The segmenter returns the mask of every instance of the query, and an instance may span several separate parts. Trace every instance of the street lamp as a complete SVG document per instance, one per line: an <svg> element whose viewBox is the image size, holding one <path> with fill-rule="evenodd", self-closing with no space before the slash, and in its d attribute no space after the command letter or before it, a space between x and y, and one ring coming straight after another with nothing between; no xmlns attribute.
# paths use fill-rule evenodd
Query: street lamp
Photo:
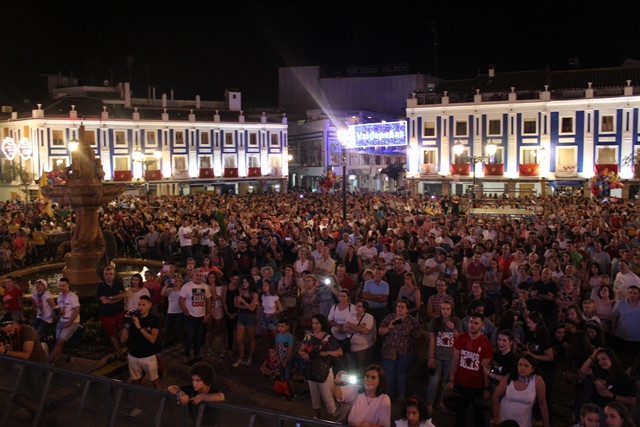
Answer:
<svg viewBox="0 0 640 427"><path fill-rule="evenodd" d="M492 156L495 155L497 149L496 145L492 143L488 143L485 147L485 150L487 154L483 155L467 156L463 156L463 160L469 163L472 170L473 181L473 185L472 190L469 197L473 199L473 207L476 207L476 200L475 193L477 190L476 185L476 177L475 168L476 164L482 162L489 161ZM464 151L465 146L459 142L453 146L454 153L458 156L461 156Z"/></svg>

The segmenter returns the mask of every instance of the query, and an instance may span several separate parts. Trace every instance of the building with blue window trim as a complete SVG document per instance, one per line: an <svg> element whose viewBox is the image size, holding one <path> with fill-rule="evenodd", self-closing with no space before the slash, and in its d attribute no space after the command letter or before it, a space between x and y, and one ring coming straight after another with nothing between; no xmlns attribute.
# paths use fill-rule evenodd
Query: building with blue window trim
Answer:
<svg viewBox="0 0 640 427"><path fill-rule="evenodd" d="M125 183L131 191L149 191L171 195L202 191L231 191L236 193L274 191L286 191L288 174L287 119L284 113L277 111L243 111L240 90L227 88L224 101L204 101L197 97L191 100L177 100L164 94L159 98L132 98L129 83L122 83L112 87L77 86L71 78L67 86L51 89L51 98L28 109L14 111L12 107L3 107L0 117L0 178L0 197L6 199L20 194L19 189L27 187L32 197L37 194L37 182L20 183L17 171L28 171L36 180L45 172L65 169L70 161L69 143L78 138L80 125L84 125L84 138L88 139L103 167L105 181Z"/></svg>
<svg viewBox="0 0 640 427"><path fill-rule="evenodd" d="M614 171L626 184L618 193L623 196L637 193L639 168L634 168L636 158L640 164L640 65L628 60L622 67L598 69L554 71L549 70L499 73L493 68L473 79L440 82L433 91L415 90L407 101L406 113L409 130L409 141L407 147L407 180L413 193L462 193L470 191L494 194L547 194L560 187L575 187L589 195L589 180L599 171Z"/></svg>

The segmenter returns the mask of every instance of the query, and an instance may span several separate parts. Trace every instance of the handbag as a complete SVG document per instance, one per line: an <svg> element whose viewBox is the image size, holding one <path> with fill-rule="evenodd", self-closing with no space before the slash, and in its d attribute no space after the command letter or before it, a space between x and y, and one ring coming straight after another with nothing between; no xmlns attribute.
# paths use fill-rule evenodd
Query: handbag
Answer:
<svg viewBox="0 0 640 427"><path fill-rule="evenodd" d="M305 377L307 380L319 383L323 383L327 379L331 366L330 357L315 357L317 358L310 359L307 364L306 369Z"/></svg>

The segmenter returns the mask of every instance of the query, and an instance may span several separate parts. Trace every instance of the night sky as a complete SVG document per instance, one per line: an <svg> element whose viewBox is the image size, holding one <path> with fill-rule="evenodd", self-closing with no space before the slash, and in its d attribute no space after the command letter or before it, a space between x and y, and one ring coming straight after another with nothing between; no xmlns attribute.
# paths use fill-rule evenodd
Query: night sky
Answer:
<svg viewBox="0 0 640 427"><path fill-rule="evenodd" d="M615 3L609 2L592 6L582 2L575 6L540 2L466 5L459 1L433 7L425 1L357 1L266 2L236 1L220 2L88 2L80 3L15 1L3 4L0 46L0 92L5 99L34 101L44 97L44 73L72 72L88 84L100 84L104 81L127 81L130 72L135 96L147 97L147 85L155 85L157 96L174 86L176 98L191 98L198 94L205 100L222 100L225 88L241 88L244 105L268 106L277 104L278 67L290 65L320 65L329 70L341 70L350 65L410 64L411 69L449 79L472 77L494 63L497 72L539 69L566 69L577 60L581 68L617 67L627 58L640 60L640 45L636 32L639 8L638 2ZM438 47L434 58L434 37L437 33Z"/></svg>

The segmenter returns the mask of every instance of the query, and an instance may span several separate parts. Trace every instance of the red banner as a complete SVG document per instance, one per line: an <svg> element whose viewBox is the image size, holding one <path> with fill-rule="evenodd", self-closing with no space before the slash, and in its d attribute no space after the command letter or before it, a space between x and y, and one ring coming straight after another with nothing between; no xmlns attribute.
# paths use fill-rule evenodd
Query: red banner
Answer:
<svg viewBox="0 0 640 427"><path fill-rule="evenodd" d="M538 164L520 164L519 167L519 175L522 176L537 176L539 175L539 171L540 165Z"/></svg>
<svg viewBox="0 0 640 427"><path fill-rule="evenodd" d="M113 180L116 181L131 181L132 177L132 172L129 170L122 170L118 171L114 171Z"/></svg>
<svg viewBox="0 0 640 427"><path fill-rule="evenodd" d="M261 167L249 167L248 170L248 176L251 177L257 177L261 176Z"/></svg>
<svg viewBox="0 0 640 427"><path fill-rule="evenodd" d="M162 172L159 170L146 170L145 173L145 180L150 181L154 181L161 180L162 178Z"/></svg>
<svg viewBox="0 0 640 427"><path fill-rule="evenodd" d="M595 173L597 174L602 173L606 170L607 170L614 173L614 175L618 175L618 165L616 164L595 164Z"/></svg>
<svg viewBox="0 0 640 427"><path fill-rule="evenodd" d="M470 173L470 165L468 164L451 164L450 167L450 171L452 175L469 175Z"/></svg>
<svg viewBox="0 0 640 427"><path fill-rule="evenodd" d="M214 177L214 173L213 168L200 168L199 171L199 178L212 178Z"/></svg>
<svg viewBox="0 0 640 427"><path fill-rule="evenodd" d="M237 178L238 176L238 168L224 168L224 177L231 178Z"/></svg>
<svg viewBox="0 0 640 427"><path fill-rule="evenodd" d="M485 175L490 176L503 176L504 174L504 164L485 164L483 165L484 173Z"/></svg>

